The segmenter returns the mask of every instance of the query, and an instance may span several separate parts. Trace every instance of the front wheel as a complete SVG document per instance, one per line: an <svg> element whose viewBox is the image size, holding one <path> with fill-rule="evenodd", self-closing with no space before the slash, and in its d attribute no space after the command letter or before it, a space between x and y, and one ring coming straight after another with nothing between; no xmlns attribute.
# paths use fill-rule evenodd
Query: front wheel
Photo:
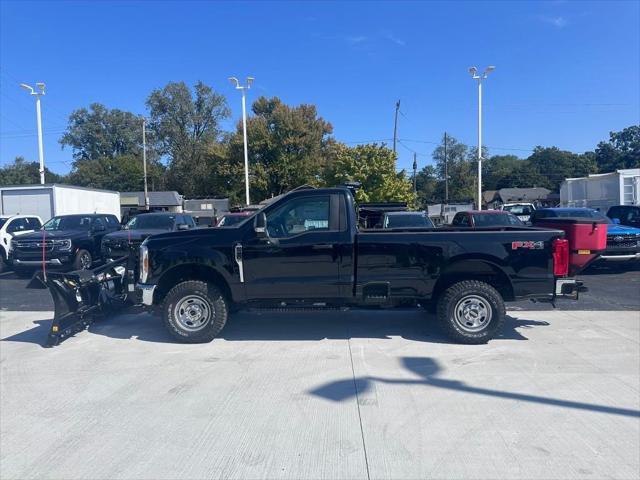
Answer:
<svg viewBox="0 0 640 480"><path fill-rule="evenodd" d="M166 296L163 305L163 319L166 326L174 337L183 343L204 343L212 341L224 327L228 318L229 305L227 300L215 285L200 281L184 281L173 287Z"/></svg>
<svg viewBox="0 0 640 480"><path fill-rule="evenodd" d="M446 334L456 342L468 344L482 344L495 337L502 328L505 321L505 308L503 299L497 290L485 282L470 280L457 283L448 288L439 298L437 308L437 318Z"/></svg>
<svg viewBox="0 0 640 480"><path fill-rule="evenodd" d="M87 270L91 268L93 261L92 257L89 251L83 249L79 249L76 254L73 266L74 270Z"/></svg>

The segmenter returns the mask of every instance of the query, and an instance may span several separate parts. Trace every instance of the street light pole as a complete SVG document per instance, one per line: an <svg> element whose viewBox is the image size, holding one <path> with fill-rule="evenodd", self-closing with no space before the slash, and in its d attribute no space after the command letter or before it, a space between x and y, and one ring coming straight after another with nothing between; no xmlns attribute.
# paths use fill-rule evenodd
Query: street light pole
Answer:
<svg viewBox="0 0 640 480"><path fill-rule="evenodd" d="M146 120L143 116L142 121L142 127L143 149L143 162L144 184L144 192L145 206L145 210L149 210L150 205L148 193L147 171L146 152Z"/></svg>
<svg viewBox="0 0 640 480"><path fill-rule="evenodd" d="M246 90L250 89L251 84L255 79L252 77L247 77L247 82L245 86L241 86L237 78L235 77L230 77L229 80L234 84L236 89L241 90L242 94L242 114L243 130L244 152L245 185L245 189L246 205L250 205L249 182L249 174L248 151L247 136L246 113Z"/></svg>
<svg viewBox="0 0 640 480"><path fill-rule="evenodd" d="M40 82L36 83L37 92L33 87L23 83L19 85L29 91L32 96L33 94L36 98L37 130L38 134L38 145L39 163L40 183L45 184L44 156L43 151L42 125L40 97L45 94L45 84Z"/></svg>
<svg viewBox="0 0 640 480"><path fill-rule="evenodd" d="M477 150L478 166L478 187L477 206L478 210L482 210L482 81L487 78L489 73L495 69L495 66L488 66L485 70L483 74L479 75L476 67L470 67L469 71L473 79L477 80L478 86L478 146Z"/></svg>

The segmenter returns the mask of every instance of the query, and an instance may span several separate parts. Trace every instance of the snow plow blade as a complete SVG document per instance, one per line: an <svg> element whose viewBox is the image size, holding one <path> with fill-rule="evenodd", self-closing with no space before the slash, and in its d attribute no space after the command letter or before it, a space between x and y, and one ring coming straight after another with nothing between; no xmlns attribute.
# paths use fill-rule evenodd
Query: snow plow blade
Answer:
<svg viewBox="0 0 640 480"><path fill-rule="evenodd" d="M59 344L62 340L86 328L93 323L95 319L109 312L128 305L130 293L134 290L134 279L133 270L128 269L129 257L123 257L91 270L81 270L69 272L36 272L26 288L39 289L48 288L53 298L55 313L44 347L52 347Z"/></svg>

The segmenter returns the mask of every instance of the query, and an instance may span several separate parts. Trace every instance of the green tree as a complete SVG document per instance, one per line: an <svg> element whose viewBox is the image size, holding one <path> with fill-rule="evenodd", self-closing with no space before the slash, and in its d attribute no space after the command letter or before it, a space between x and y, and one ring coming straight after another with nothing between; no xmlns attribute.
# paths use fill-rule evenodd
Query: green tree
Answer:
<svg viewBox="0 0 640 480"><path fill-rule="evenodd" d="M431 203L438 203L441 199L439 193L441 189L439 185L440 181L437 176L436 167L432 165L427 165L417 172L416 179L417 204L420 208L424 208Z"/></svg>
<svg viewBox="0 0 640 480"><path fill-rule="evenodd" d="M0 168L0 185L17 185L40 184L39 162L36 161L28 162L23 157L19 156L15 158L13 163ZM60 183L64 178L52 172L45 167L45 181L48 183Z"/></svg>
<svg viewBox="0 0 640 480"><path fill-rule="evenodd" d="M546 184L545 179L532 164L528 160L524 160L514 155L494 155L483 163L483 188L486 190L498 190L502 188L521 187L523 188L540 186Z"/></svg>
<svg viewBox="0 0 640 480"><path fill-rule="evenodd" d="M619 132L610 132L610 138L608 142L600 142L595 151L596 160L599 170L604 173L613 171L618 169L633 168L640 168L640 126L635 125L626 128Z"/></svg>
<svg viewBox="0 0 640 480"><path fill-rule="evenodd" d="M248 119L248 144L251 178L252 201L257 201L280 194L303 184L319 184L324 170L330 161L333 129L330 123L319 117L315 105L288 106L276 97L271 98L259 97L252 106L253 116ZM230 150L230 161L243 165L243 143L242 124L238 123L236 133L231 137Z"/></svg>
<svg viewBox="0 0 640 480"><path fill-rule="evenodd" d="M446 152L447 168L449 180L449 197L450 201L466 201L475 197L477 177L477 162L470 159L475 158L474 149L470 150L468 146L457 141L454 137L447 135L446 142ZM435 169L438 177L441 182L439 182L437 192L439 198L444 200L445 158L445 139L443 138L442 143L435 148L432 154L432 157L436 163Z"/></svg>
<svg viewBox="0 0 640 480"><path fill-rule="evenodd" d="M540 173L543 183L537 186L546 187L555 192L559 191L559 187L563 180L567 178L585 176L591 173L597 173L597 168L594 154L577 154L567 151L560 150L556 147L544 147L538 146L527 160L536 171Z"/></svg>
<svg viewBox="0 0 640 480"><path fill-rule="evenodd" d="M121 155L113 158L107 157L95 160L77 162L68 176L69 183L81 186L119 191L143 191L144 181L143 163L141 156L131 155ZM150 190L163 188L164 167L158 163L152 163L147 165L147 175Z"/></svg>
<svg viewBox="0 0 640 480"><path fill-rule="evenodd" d="M328 186L339 185L349 181L357 181L361 183L361 187L356 194L357 201L364 202L404 201L411 205L415 205L415 196L412 183L404 171L396 172L395 168L396 162L395 153L383 144L368 144L351 147L339 143L333 146L334 157L332 162L325 172L325 182Z"/></svg>
<svg viewBox="0 0 640 480"><path fill-rule="evenodd" d="M165 87L153 91L148 98L146 103L150 113L149 129L153 132L156 149L160 155L166 155L170 161L167 175L168 186L187 196L200 196L212 194L205 188L206 182L200 177L209 175L208 170L203 167L205 154L210 151L211 145L219 141L222 133L220 122L231 115L224 96L215 92L212 88L201 82L195 84L193 94L185 82L170 82Z"/></svg>
<svg viewBox="0 0 640 480"><path fill-rule="evenodd" d="M139 154L141 150L142 136L142 127L141 118L130 112L107 108L103 105L98 103L92 103L88 109L82 108L75 111L70 115L67 129L60 141L63 148L67 146L72 148L73 156L76 161L93 160L104 158L112 158L122 155Z"/></svg>

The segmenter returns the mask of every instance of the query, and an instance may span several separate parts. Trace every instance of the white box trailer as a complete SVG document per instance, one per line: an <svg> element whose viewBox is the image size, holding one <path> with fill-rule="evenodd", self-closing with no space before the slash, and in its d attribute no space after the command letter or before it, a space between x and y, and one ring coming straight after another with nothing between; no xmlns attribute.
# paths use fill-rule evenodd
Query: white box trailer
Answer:
<svg viewBox="0 0 640 480"><path fill-rule="evenodd" d="M593 174L586 177L565 179L560 188L560 202L562 207L584 207L596 209L604 213L613 205L640 205L640 168L635 169L623 169L608 173L600 174Z"/></svg>
<svg viewBox="0 0 640 480"><path fill-rule="evenodd" d="M119 192L81 187L61 184L0 186L0 213L4 215L23 214L29 214L38 215L44 222L57 215L99 213L106 214L113 214L120 220L120 196Z"/></svg>

